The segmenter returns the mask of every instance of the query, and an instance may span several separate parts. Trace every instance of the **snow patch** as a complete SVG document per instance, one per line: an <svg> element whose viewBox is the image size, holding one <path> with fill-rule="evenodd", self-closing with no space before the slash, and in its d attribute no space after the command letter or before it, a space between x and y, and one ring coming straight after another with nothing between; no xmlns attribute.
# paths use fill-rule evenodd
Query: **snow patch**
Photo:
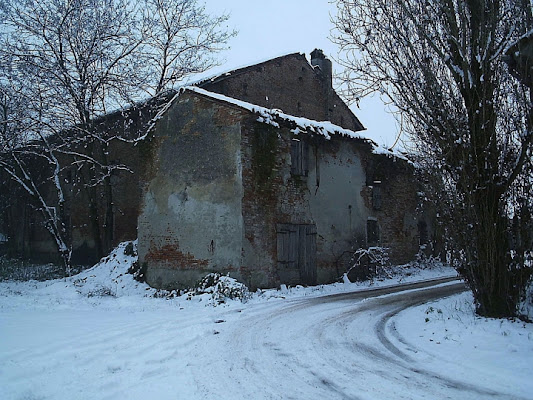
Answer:
<svg viewBox="0 0 533 400"><path fill-rule="evenodd" d="M474 301L471 291L402 311L394 320L395 335L388 338L401 348L406 347L417 348L418 352L409 354L417 362L423 361L425 367L437 374L459 378L467 376L481 387L491 390L509 393L509 398L529 398L533 389L532 372L530 357L533 353L533 325L519 321L493 319L478 317L475 313Z"/></svg>
<svg viewBox="0 0 533 400"><path fill-rule="evenodd" d="M310 287L280 285L280 289L259 290L251 295L246 303L226 295L221 303L212 296L246 288L229 277L219 275L197 287L199 293L189 297L187 293L169 298L157 298L154 289L134 280L129 270L137 260L133 244L123 243L94 267L70 278L43 282L0 282L0 395L4 399L41 398L45 399L158 398L179 398L195 399L219 397L224 399L243 398L328 398L333 385L341 387L345 397L378 398L419 398L426 397L475 399L488 397L442 383L439 377L451 377L474 387L484 387L510 398L528 398L532 392L531 359L533 352L533 324L476 318L469 293L404 311L393 317L383 331L387 340L410 357L409 368L431 373L420 376L421 385L414 385L401 361L386 363L387 371L382 370L379 348L383 347L374 330L384 315L371 312L353 312L373 301L369 299L330 302L315 298L329 294L354 292L373 287L454 275L456 271L443 265L430 268L412 266L398 267L395 277L372 282L340 283ZM367 352L369 357L355 367L349 367ZM357 369L358 379L345 372ZM367 347L356 347L361 339ZM218 307L208 306L213 299ZM386 379L390 374L398 379Z"/></svg>

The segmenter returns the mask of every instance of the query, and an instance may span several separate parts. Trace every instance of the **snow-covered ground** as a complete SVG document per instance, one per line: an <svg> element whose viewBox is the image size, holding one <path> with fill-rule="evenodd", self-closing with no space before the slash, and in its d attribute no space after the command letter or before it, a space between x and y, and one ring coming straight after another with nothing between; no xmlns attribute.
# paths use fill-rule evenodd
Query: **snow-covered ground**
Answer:
<svg viewBox="0 0 533 400"><path fill-rule="evenodd" d="M444 268L406 270L401 276L373 283L344 283L306 288L301 287L262 291L248 295L246 301L222 299L214 293L168 297L134 280L126 272L135 258L125 255L123 244L100 264L72 278L42 282L0 282L0 399L12 400L57 399L287 399L461 398L533 398L532 364L533 348L533 324L482 319L474 316L469 292L415 307L403 308L398 306L422 290L383 295L371 294L356 298L351 293L395 284L455 275L454 271ZM321 297L345 292L346 297Z"/></svg>

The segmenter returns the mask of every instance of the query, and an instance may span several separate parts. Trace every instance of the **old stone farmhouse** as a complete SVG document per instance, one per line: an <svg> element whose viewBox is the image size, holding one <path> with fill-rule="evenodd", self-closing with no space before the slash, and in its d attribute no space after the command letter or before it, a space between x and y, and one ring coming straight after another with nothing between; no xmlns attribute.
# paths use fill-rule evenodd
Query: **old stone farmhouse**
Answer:
<svg viewBox="0 0 533 400"><path fill-rule="evenodd" d="M420 212L412 166L399 156L377 148L376 144L360 133L365 128L332 88L331 63L320 50L314 50L309 63L304 54L291 54L227 73L181 89L157 115L138 115L152 122L152 129L144 142L136 146L118 142L108 156L131 166L132 173L118 173L113 178L113 209L102 235L110 245L138 238L139 262L146 272L147 282L154 287L177 288L190 286L209 272L227 273L254 288L274 287L280 284L311 284L333 282L346 271L352 249L379 245L388 247L393 262L400 263L412 260L422 244L429 240L430 220ZM54 247L29 207L8 207L4 210L2 231L9 239L12 252L41 259L53 255ZM69 200L73 258L77 262L91 262L97 244L90 234L82 193L71 193ZM122 115L108 117L106 127L119 126L108 121L121 121ZM126 129L136 129L133 121Z"/></svg>

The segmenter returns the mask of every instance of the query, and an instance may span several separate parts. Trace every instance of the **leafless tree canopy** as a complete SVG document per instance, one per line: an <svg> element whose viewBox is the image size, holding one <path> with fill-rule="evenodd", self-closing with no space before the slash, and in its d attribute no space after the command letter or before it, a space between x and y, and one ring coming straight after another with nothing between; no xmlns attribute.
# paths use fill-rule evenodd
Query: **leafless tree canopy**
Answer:
<svg viewBox="0 0 533 400"><path fill-rule="evenodd" d="M146 62L149 71L154 70L156 80L147 88L151 94L157 94L173 85L192 73L202 72L219 64L218 52L225 49L226 43L236 32L222 29L228 19L227 15L212 17L206 14L204 7L198 5L196 0L182 0L178 1L158 0L145 0L145 21L148 25L147 39L145 49Z"/></svg>
<svg viewBox="0 0 533 400"><path fill-rule="evenodd" d="M228 15L210 16L196 0L0 0L0 169L23 188L43 214L46 226L53 235L66 265L70 263L70 250L68 230L62 217L64 197L60 172L73 166L80 171L81 184L89 199L89 211L93 216L95 241L106 235L98 231L98 226L111 227L112 192L110 178L114 171L127 169L126 165L115 165L107 159L107 148L112 140L135 141L144 138L145 132L140 131L127 137L95 129L95 122L110 111L125 109L149 96L161 96L191 73L202 72L219 63L218 55L235 32L227 28ZM96 186L101 186L108 203L106 221L97 221ZM35 175L26 163L40 159L48 174ZM45 181L55 187L54 199L42 195L40 187ZM99 253L106 251L105 245L100 245Z"/></svg>
<svg viewBox="0 0 533 400"><path fill-rule="evenodd" d="M16 87L29 87L39 94L32 93L27 100L46 102L35 107L67 121L86 123L94 116L150 95L156 95L192 73L201 72L218 64L217 54L225 48L225 44L236 32L226 30L227 15L212 17L194 0L147 0L141 1L119 0L34 0L25 1L2 0L0 4L2 43L0 55L4 68L3 75L11 80L18 80Z"/></svg>
<svg viewBox="0 0 533 400"><path fill-rule="evenodd" d="M530 89L510 75L507 65L502 61L505 50L533 27L530 0L339 0L333 41L339 45L343 55L340 62L347 68L343 78L347 94L354 99L376 92L388 97L400 111L414 154L433 189L432 194L446 225L446 235L453 244L455 259L465 267L465 275L473 289L479 312L489 315L513 315L522 290L528 277L531 257L531 235L519 235L518 231L528 231L532 223L527 211L532 206L531 171L532 126ZM521 228L511 224L513 217Z"/></svg>

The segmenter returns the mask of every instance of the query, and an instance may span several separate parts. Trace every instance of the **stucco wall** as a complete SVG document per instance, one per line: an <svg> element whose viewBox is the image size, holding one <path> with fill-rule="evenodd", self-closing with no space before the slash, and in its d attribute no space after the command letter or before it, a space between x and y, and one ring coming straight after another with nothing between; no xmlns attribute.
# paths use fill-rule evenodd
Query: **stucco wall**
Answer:
<svg viewBox="0 0 533 400"><path fill-rule="evenodd" d="M215 271L231 272L233 276L240 278L239 272L242 244L242 218L241 209L242 187L241 177L240 126L241 111L194 96L184 94L159 122L155 134L155 151L153 164L144 189L138 227L139 241L139 262L148 266L147 281L151 286L175 288L190 286L207 273Z"/></svg>
<svg viewBox="0 0 533 400"><path fill-rule="evenodd" d="M341 276L344 271L338 268L337 261L345 251L350 251L357 241L365 237L366 233L366 221L371 212L365 205L360 193L366 182L366 174L360 158L360 152L370 151L365 144L343 139L333 141L320 140L320 146L312 148L313 154L310 173L307 182L309 188L310 212L317 226L318 235L317 240L317 269L319 283L330 282Z"/></svg>

